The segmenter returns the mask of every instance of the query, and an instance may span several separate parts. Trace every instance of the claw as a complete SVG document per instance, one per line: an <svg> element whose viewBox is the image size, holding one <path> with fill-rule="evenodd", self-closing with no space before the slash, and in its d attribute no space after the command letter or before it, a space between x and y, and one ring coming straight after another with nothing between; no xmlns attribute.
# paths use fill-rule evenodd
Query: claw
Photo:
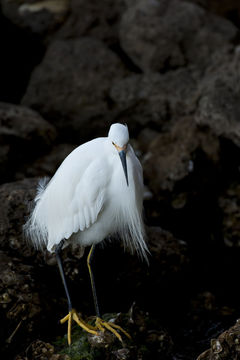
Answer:
<svg viewBox="0 0 240 360"><path fill-rule="evenodd" d="M72 320L73 320L81 327L86 331L92 334L97 335L99 335L98 334L95 327L91 326L91 325L86 323L80 318L78 316L75 310L73 308L69 313L69 314L64 317L64 318L60 320L61 324L66 323L64 322L68 321L68 344L71 345L71 330Z"/></svg>
<svg viewBox="0 0 240 360"><path fill-rule="evenodd" d="M114 329L117 329L123 333L126 336L130 339L131 339L131 336L123 329L118 325L115 324L111 322L107 322L98 317L96 319L96 328L101 331L105 331L105 329L106 329L111 332L122 342L122 338L120 334Z"/></svg>
<svg viewBox="0 0 240 360"><path fill-rule="evenodd" d="M72 320L73 320L83 329L89 333L93 334L94 335L99 335L99 331L104 332L105 330L106 329L111 332L122 342L122 338L118 331L117 330L121 332L127 337L131 340L131 336L123 329L118 325L115 324L111 322L107 322L102 319L98 317L96 319L95 327L85 322L78 316L76 311L73 308L65 317L60 320L61 324L62 324L68 321L68 335L67 333L68 341L68 345L71 345L71 332Z"/></svg>

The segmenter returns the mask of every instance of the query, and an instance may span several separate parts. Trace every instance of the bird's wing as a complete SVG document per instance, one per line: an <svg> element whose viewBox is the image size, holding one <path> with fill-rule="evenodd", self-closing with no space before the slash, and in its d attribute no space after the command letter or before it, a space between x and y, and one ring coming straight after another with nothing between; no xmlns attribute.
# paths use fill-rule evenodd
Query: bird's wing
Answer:
<svg viewBox="0 0 240 360"><path fill-rule="evenodd" d="M82 175L78 183L77 184L73 193L72 199L66 211L66 217L63 232L63 236L68 239L72 234L86 229L96 222L97 218L103 207L105 200L106 187L109 179L107 165L102 159L96 159L90 163Z"/></svg>

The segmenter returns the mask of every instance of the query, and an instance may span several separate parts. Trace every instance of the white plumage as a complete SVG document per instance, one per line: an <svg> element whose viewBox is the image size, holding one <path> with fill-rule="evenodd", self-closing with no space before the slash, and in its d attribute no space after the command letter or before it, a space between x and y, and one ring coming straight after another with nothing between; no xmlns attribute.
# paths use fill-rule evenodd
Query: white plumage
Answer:
<svg viewBox="0 0 240 360"><path fill-rule="evenodd" d="M40 181L35 201L35 207L29 219L23 228L36 247L41 248L45 245L51 253L61 241L66 238L65 245L71 242L76 242L84 247L100 242L109 236L118 234L124 242L133 252L134 248L140 256L146 258L147 248L144 238L144 227L142 218L143 186L142 168L132 148L128 143L129 137L127 126L120 124L113 124L110 129L108 137L97 138L78 147L67 156L48 184ZM125 163L119 155L125 155L127 170L123 168Z"/></svg>

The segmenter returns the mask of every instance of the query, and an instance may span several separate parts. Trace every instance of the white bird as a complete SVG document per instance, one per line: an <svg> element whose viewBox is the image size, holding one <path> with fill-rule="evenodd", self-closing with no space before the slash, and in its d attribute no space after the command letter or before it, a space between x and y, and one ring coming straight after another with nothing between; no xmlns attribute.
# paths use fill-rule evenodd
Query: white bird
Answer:
<svg viewBox="0 0 240 360"><path fill-rule="evenodd" d="M80 326L90 333L97 334L105 328L112 332L121 340L118 330L129 336L124 330L114 323L108 323L101 319L99 311L93 274L90 265L94 250L94 246L108 237L117 234L131 251L135 250L143 258L147 259L148 250L144 238L144 226L142 217L143 199L143 178L141 165L129 143L129 135L127 126L117 123L110 126L108 137L96 138L78 147L67 156L47 185L44 181L39 183L33 211L24 227L25 234L30 237L35 247L40 248L46 247L48 251L55 252L68 301L69 313L61 322L68 321L68 343L71 344L71 320L75 320ZM88 265L91 281L96 312L96 326L91 326L83 321L72 307L60 256L60 249L70 243L76 243L83 247L92 246L88 256Z"/></svg>

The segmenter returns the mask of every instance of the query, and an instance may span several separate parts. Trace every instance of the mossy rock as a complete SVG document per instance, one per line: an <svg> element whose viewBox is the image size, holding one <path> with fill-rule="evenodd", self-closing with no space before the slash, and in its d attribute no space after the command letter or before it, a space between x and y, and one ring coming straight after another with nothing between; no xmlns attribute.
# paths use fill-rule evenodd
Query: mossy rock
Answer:
<svg viewBox="0 0 240 360"><path fill-rule="evenodd" d="M88 333L76 325L72 325L72 344L68 347L67 340L67 335L61 338L58 338L54 345L56 353L61 354L68 355L71 360L87 360L106 359L120 358L114 355L114 353L122 352L124 354L122 359L130 359L130 349L127 348L131 345L132 341L127 338L124 334L121 334L123 341L122 343L117 339L115 335L108 331L107 330L99 334L99 336L93 335ZM106 314L103 316L103 320L108 321L114 321L118 318L118 314ZM94 319L88 322L92 325L94 325ZM124 325L126 321L121 321L121 325L125 326Z"/></svg>

